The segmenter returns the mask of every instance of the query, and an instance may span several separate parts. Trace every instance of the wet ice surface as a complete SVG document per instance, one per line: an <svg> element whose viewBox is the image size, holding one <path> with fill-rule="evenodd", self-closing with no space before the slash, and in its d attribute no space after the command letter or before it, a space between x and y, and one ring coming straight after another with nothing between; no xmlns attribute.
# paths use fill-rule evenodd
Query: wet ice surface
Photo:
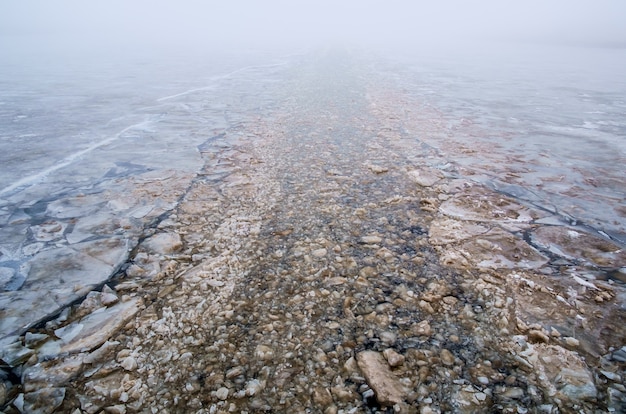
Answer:
<svg viewBox="0 0 626 414"><path fill-rule="evenodd" d="M462 92L463 77L391 61L333 51L250 65L205 87L193 84L184 94L171 90L127 115L139 121L115 129L114 140L91 150L24 190L5 192L2 257L7 283L2 306L4 336L72 301L87 296L48 321L4 340L3 390L8 412L192 412L574 412L624 408L624 289L619 283L626 258L623 246L603 235L622 233L619 215L613 222L604 212L618 210L623 203L605 203L608 210L584 210L585 193L558 192L544 176L520 170L534 151L521 145L526 128L501 124L504 115L485 117L485 110L502 111L501 106L472 101L493 93L503 98L515 95L477 85ZM551 174L561 173L563 186L582 185L564 160L568 154L550 152ZM623 200L620 186L597 185L591 204L600 196ZM612 160L620 159L619 128L606 141L613 145ZM570 128L570 118L550 121ZM620 177L619 163L607 175ZM96 289L117 270L114 280Z"/></svg>

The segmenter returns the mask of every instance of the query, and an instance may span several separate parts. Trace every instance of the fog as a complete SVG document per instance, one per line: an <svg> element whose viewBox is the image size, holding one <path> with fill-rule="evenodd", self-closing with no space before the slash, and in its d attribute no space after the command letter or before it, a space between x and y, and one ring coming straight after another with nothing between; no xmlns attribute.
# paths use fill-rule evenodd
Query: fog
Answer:
<svg viewBox="0 0 626 414"><path fill-rule="evenodd" d="M236 48L298 48L321 44L338 43L382 48L396 46L414 48L452 47L463 43L510 42L551 43L620 46L626 46L626 3L620 0L564 0L542 1L536 0L511 2L450 0L437 2L415 1L331 1L327 0L307 1L270 0L261 2L242 0L226 2L191 0L176 1L150 0L125 1L27 0L18 2L5 1L0 4L0 47L4 53L41 52L85 53L90 52L140 53L231 49Z"/></svg>

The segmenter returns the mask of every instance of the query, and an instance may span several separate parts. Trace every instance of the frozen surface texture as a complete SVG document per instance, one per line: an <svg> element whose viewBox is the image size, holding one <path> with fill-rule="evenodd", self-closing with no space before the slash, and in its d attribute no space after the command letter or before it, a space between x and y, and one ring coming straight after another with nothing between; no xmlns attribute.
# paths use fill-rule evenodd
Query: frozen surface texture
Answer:
<svg viewBox="0 0 626 414"><path fill-rule="evenodd" d="M470 86L444 70L337 50L324 51L246 67L210 79L209 86L191 85L146 99L120 120L112 121L103 141L75 141L76 151L60 150L56 162L44 156L39 167L23 165L20 175L3 166L0 208L0 316L1 352L0 403L6 412L130 413L305 412L343 413L366 412L438 413L617 412L626 410L626 330L623 323L626 312L623 191L623 119L612 116L623 109L624 84L615 85L616 92L549 88L532 103L544 112L498 103L500 99L518 99L534 87L532 75L486 88L477 75ZM532 138L547 133L558 140L584 136L608 147L597 152ZM567 109L562 117L544 108L556 92ZM582 115L596 106L602 104L606 117Z"/></svg>

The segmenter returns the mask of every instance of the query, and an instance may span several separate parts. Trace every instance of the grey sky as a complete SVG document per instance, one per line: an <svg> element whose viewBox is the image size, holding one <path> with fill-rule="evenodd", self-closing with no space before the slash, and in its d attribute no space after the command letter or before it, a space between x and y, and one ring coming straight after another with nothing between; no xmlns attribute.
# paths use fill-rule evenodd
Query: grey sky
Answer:
<svg viewBox="0 0 626 414"><path fill-rule="evenodd" d="M57 43L84 47L108 45L135 47L214 45L251 45L297 43L313 41L344 40L370 42L410 42L423 43L454 42L460 39L477 38L498 40L511 38L531 41L600 42L626 43L626 0L535 0L501 1L489 0L476 1L466 0L410 1L388 0L336 1L324 0L258 0L203 1L197 0L110 0L106 1L66 0L5 0L0 3L0 34L4 39L22 37L39 38L42 42Z"/></svg>

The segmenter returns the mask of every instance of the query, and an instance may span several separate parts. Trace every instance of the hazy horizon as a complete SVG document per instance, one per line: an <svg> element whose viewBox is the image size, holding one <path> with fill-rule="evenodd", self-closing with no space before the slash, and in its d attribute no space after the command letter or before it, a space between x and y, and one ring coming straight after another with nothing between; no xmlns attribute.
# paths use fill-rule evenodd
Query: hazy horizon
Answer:
<svg viewBox="0 0 626 414"><path fill-rule="evenodd" d="M129 2L117 0L102 2L26 0L28 1L0 3L0 48L7 52L44 51L70 53L95 52L157 52L207 50L226 50L249 48L297 48L337 43L376 47L413 47L436 48L468 43L515 42L616 46L626 47L626 28L623 24L626 13L626 3L618 0L582 1L537 1L513 2L483 1L477 4L449 0L436 3L396 1L357 1L332 2L327 0L295 2L272 0L266 2L236 1L227 3L192 0L173 2L144 0Z"/></svg>

